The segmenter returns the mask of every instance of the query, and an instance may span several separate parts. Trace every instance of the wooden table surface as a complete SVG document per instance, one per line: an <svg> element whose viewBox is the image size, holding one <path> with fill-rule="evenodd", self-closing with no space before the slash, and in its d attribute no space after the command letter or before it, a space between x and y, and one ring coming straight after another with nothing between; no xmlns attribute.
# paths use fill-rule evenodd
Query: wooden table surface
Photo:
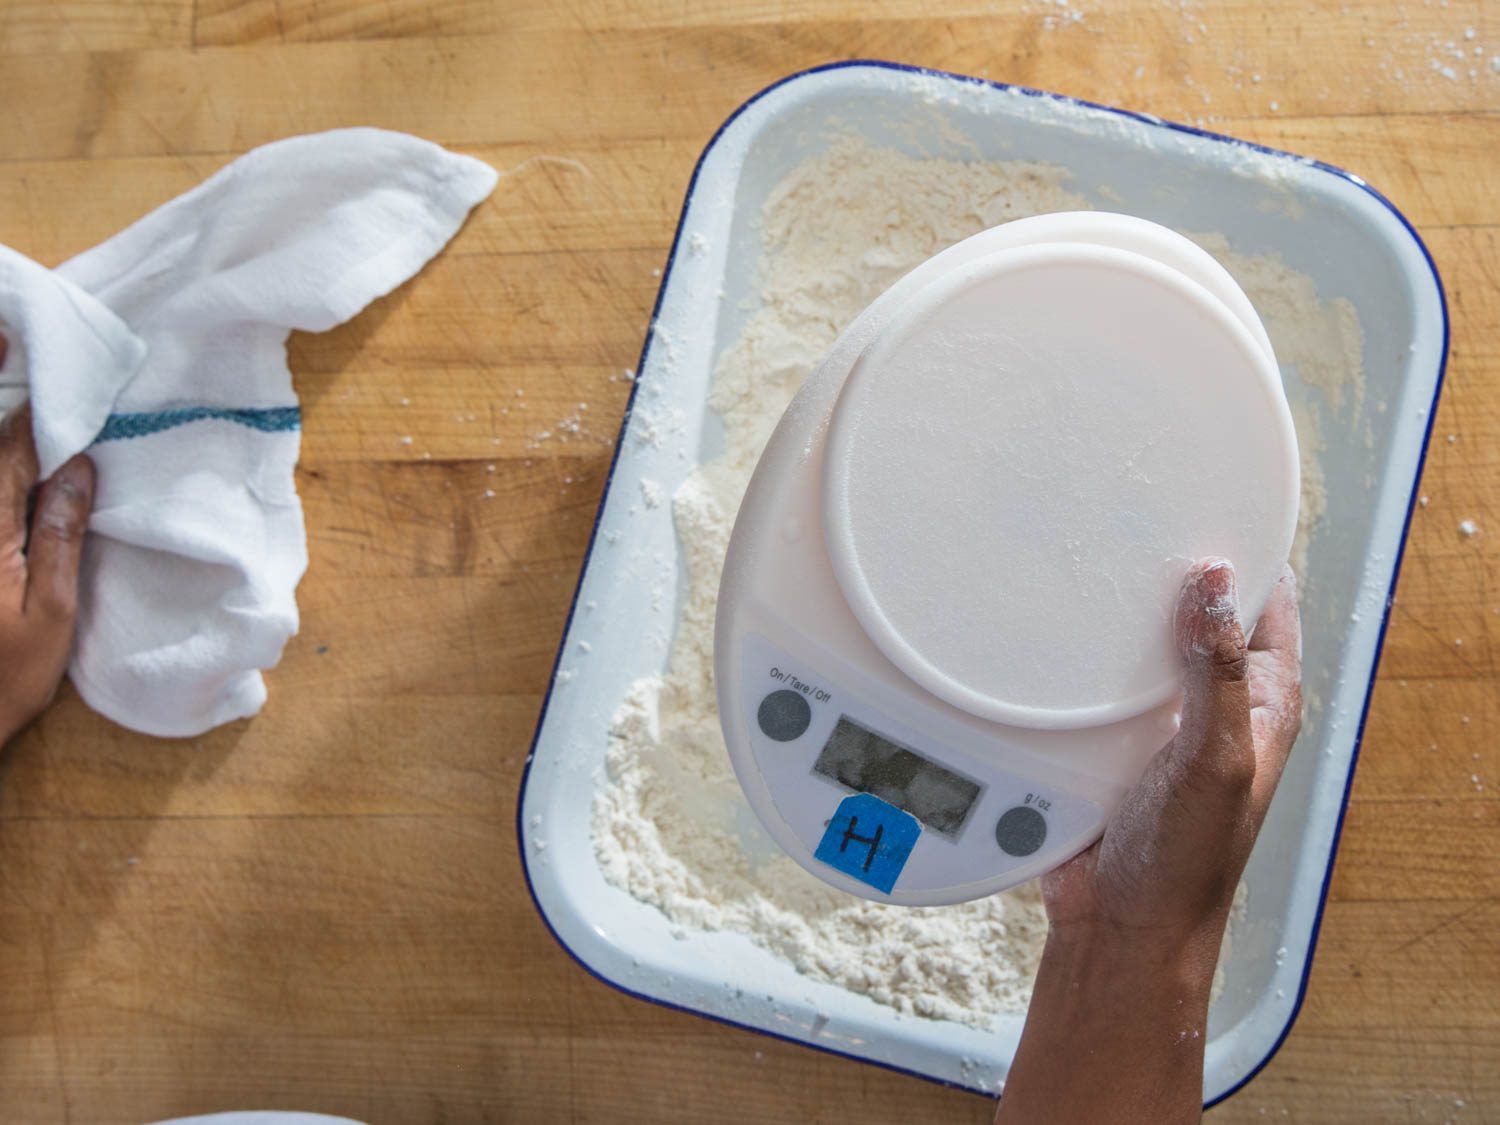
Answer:
<svg viewBox="0 0 1500 1125"><path fill-rule="evenodd" d="M642 1004L597 983L556 947L531 907L512 831L519 776L606 468L660 268L695 158L723 117L771 80L837 57L883 57L1020 82L1194 122L1347 166L1389 194L1427 239L1446 281L1454 327L1450 368L1381 671L1305 1008L1276 1060L1210 1121L1500 1121L1500 504L1500 4L1458 0L1308 4L1281 0L1061 0L1013 5L938 0L463 0L0 0L0 241L49 264L84 249L254 145L290 134L361 123L412 131L515 171L425 274L338 331L292 340L291 363L306 413L300 484L312 561L298 596L304 615L258 718L180 743L135 736L90 713L71 691L8 752L0 777L0 1118L7 1122L126 1121L239 1107L308 1108L378 1121L986 1121L986 1100ZM574 441L531 441L583 401L590 407Z"/></svg>

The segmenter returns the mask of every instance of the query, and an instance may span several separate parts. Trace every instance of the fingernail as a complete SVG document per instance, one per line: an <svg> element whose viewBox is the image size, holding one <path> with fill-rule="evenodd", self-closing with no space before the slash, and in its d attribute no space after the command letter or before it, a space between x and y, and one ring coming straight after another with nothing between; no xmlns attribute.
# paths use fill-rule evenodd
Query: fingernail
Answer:
<svg viewBox="0 0 1500 1125"><path fill-rule="evenodd" d="M1221 624L1234 620L1238 611L1237 577L1232 565L1226 558L1210 562L1200 573L1198 581L1199 594L1205 612Z"/></svg>
<svg viewBox="0 0 1500 1125"><path fill-rule="evenodd" d="M1232 564L1224 558L1211 558L1200 561L1189 571L1180 593L1175 615L1174 628L1179 647L1186 654L1208 655L1214 652L1224 631L1238 623L1238 598L1237 579Z"/></svg>
<svg viewBox="0 0 1500 1125"><path fill-rule="evenodd" d="M55 474L55 482L57 487L70 497L81 499L90 495L94 481L94 467L89 458L79 454L63 464Z"/></svg>

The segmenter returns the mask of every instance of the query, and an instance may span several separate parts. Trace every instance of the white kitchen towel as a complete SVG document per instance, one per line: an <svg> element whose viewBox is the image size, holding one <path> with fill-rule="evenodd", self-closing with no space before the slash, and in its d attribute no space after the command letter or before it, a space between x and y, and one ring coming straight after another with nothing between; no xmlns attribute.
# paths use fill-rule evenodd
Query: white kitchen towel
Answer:
<svg viewBox="0 0 1500 1125"><path fill-rule="evenodd" d="M7 353L0 375L0 416L27 400L28 389L34 398L33 430L41 475L47 478L67 459L90 443L103 427L122 388L140 367L147 345L104 305L59 275L0 244L0 321L6 337ZM50 374L30 390L24 374L33 369Z"/></svg>
<svg viewBox="0 0 1500 1125"><path fill-rule="evenodd" d="M412 276L445 245L498 180L492 167L413 137L374 129L348 129L285 140L256 149L104 243L49 272L9 251L0 256L0 328L13 346L0 372L0 396L29 397L43 473L87 446L99 472L96 501L84 554L78 628L69 674L88 705L127 727L161 736L189 736L258 711L267 696L260 670L274 666L298 623L295 588L307 565L305 533L293 477L300 441L300 414L284 352L290 330L322 331L341 323Z"/></svg>

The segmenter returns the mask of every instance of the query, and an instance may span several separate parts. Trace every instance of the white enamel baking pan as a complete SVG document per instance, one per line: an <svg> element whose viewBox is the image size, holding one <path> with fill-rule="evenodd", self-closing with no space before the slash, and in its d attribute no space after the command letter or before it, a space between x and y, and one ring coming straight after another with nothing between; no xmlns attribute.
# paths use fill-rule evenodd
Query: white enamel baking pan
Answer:
<svg viewBox="0 0 1500 1125"><path fill-rule="evenodd" d="M677 931L661 914L604 882L590 839L590 805L603 762L608 724L632 680L664 668L681 576L670 507L642 505L641 480L654 480L669 497L699 459L716 454L721 433L705 402L716 357L739 334L753 290L758 242L754 222L770 190L791 168L827 143L829 122L916 155L1040 160L1065 165L1096 204L1192 231L1220 231L1243 253L1275 252L1315 280L1321 297L1350 299L1364 328L1368 405L1355 426L1324 420L1328 515L1312 546L1304 590L1309 695L1322 703L1310 715L1247 871L1248 909L1235 928L1225 987L1210 1016L1204 1095L1210 1105L1247 1082L1285 1039L1302 998L1446 351L1447 319L1440 282L1428 253L1404 216L1359 178L1322 164L1140 115L1034 91L877 62L849 62L795 74L746 102L708 143L692 180L639 365L639 389L632 398L523 782L518 819L525 869L538 908L560 943L591 973L632 995L976 1091L1000 1089L1020 1031L1020 1017L1000 1019L988 1030L911 1017L803 976L736 934ZM1314 396L1287 370L1289 397Z"/></svg>

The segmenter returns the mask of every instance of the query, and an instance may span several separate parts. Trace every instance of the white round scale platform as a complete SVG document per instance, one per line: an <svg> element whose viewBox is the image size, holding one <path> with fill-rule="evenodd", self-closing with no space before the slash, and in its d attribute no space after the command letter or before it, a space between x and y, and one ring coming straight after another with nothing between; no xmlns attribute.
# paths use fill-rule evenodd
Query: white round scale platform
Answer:
<svg viewBox="0 0 1500 1125"><path fill-rule="evenodd" d="M1298 448L1271 344L1248 299L1213 257L1171 230L1129 216L1070 212L1007 223L949 248L897 282L844 332L790 406L762 456L737 518L720 587L715 670L722 722L734 766L752 807L778 844L819 878L871 899L921 906L964 901L1014 885L1058 865L1097 839L1111 810L1175 729L1182 667L1171 636L1172 604L1192 560L1218 554L1235 562L1246 624L1254 622L1279 576L1295 531L1299 490Z"/></svg>

